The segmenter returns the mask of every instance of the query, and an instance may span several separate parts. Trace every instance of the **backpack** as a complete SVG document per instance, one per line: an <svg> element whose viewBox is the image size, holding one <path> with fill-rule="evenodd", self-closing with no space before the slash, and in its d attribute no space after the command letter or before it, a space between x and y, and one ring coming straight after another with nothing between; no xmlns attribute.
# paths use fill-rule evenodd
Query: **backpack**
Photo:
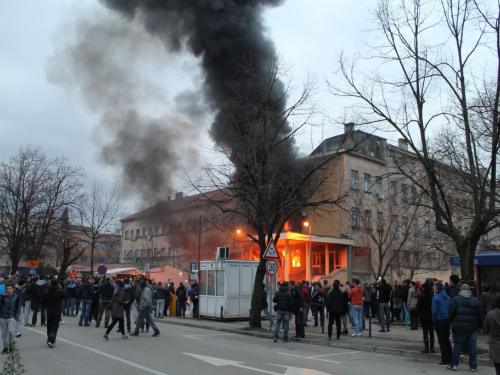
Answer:
<svg viewBox="0 0 500 375"><path fill-rule="evenodd" d="M198 289L196 286L192 291L191 295L191 299L194 301L198 301L199 297Z"/></svg>

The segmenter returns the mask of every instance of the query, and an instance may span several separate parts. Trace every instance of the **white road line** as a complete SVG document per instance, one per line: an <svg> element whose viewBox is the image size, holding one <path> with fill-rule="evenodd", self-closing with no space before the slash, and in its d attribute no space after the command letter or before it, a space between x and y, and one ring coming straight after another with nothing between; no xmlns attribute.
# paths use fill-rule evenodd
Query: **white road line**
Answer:
<svg viewBox="0 0 500 375"><path fill-rule="evenodd" d="M339 364L342 363L337 361L333 361L317 358L312 357L308 357L292 354L288 353L276 352L279 354L291 356L297 357L305 359L313 359L319 361L327 362L331 363L335 363Z"/></svg>
<svg viewBox="0 0 500 375"><path fill-rule="evenodd" d="M354 351L352 352L336 353L322 355L306 357L307 358L314 358L328 356L332 356L343 355L359 353L359 351Z"/></svg>
<svg viewBox="0 0 500 375"><path fill-rule="evenodd" d="M167 374L145 367L118 357L100 351L89 347L74 343L74 342L57 337L57 341L61 341L72 345L95 353L103 356L117 361L139 369L152 374L159 375L167 375ZM23 327L23 328L46 336L46 332L42 332L32 328L27 327Z"/></svg>
<svg viewBox="0 0 500 375"><path fill-rule="evenodd" d="M190 338L197 339L201 340L202 339L198 337L215 336L223 336L234 335L232 334L206 334L202 335L181 335L184 337Z"/></svg>

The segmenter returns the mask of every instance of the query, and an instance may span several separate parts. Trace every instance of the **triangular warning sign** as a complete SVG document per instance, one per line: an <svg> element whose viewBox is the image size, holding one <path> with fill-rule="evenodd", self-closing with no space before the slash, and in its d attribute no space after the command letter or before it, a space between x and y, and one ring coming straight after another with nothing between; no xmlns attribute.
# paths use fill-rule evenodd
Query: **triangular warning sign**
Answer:
<svg viewBox="0 0 500 375"><path fill-rule="evenodd" d="M273 239L271 239L267 246L266 250L263 256L264 259L280 259L279 253L277 252Z"/></svg>

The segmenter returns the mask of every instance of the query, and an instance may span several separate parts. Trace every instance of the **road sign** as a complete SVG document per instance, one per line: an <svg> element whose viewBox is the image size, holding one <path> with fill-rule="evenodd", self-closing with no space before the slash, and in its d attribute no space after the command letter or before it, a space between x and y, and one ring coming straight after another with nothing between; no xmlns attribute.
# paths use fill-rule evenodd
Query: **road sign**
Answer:
<svg viewBox="0 0 500 375"><path fill-rule="evenodd" d="M197 269L196 266L197 265L196 262L191 262L190 265L191 274L192 274L196 273L194 271Z"/></svg>
<svg viewBox="0 0 500 375"><path fill-rule="evenodd" d="M276 261L277 260L271 259L267 261L266 266L266 271L268 275L273 276L277 273L278 269L278 265Z"/></svg>
<svg viewBox="0 0 500 375"><path fill-rule="evenodd" d="M37 260L28 260L27 264L28 268L39 268L39 261Z"/></svg>
<svg viewBox="0 0 500 375"><path fill-rule="evenodd" d="M100 265L97 270L100 275L105 275L107 272L107 267L104 265Z"/></svg>
<svg viewBox="0 0 500 375"><path fill-rule="evenodd" d="M37 268L33 267L30 267L29 270L29 275L36 275L37 273Z"/></svg>
<svg viewBox="0 0 500 375"><path fill-rule="evenodd" d="M272 238L270 242L269 242L265 252L263 256L264 259L280 259L280 257L275 247L273 239Z"/></svg>

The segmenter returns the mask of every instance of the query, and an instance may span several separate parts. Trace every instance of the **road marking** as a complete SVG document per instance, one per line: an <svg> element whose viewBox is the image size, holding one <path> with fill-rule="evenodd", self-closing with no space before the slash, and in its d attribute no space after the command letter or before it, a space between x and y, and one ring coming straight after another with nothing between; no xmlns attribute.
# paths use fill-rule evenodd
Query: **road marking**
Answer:
<svg viewBox="0 0 500 375"><path fill-rule="evenodd" d="M218 367L221 366L232 366L250 370L262 373L273 375L298 375L302 374L313 375L330 375L328 374L315 370L272 364L267 364L269 365L286 368L286 370L284 374L244 365L245 362L241 362L232 360L228 360L220 358L206 356L190 353L182 352L185 354L206 362Z"/></svg>
<svg viewBox="0 0 500 375"><path fill-rule="evenodd" d="M224 336L235 335L233 334L206 334L202 335L182 335L185 337L190 338L197 339L201 340L202 339L198 337L215 336Z"/></svg>
<svg viewBox="0 0 500 375"><path fill-rule="evenodd" d="M313 359L317 361L320 361L334 363L339 364L342 362L328 360L324 359L317 358L313 357L308 357L292 354L288 353L276 352L279 354L290 356L297 357L305 359Z"/></svg>
<svg viewBox="0 0 500 375"><path fill-rule="evenodd" d="M126 360L97 350L89 347L74 343L74 342L57 337L57 341L61 341L83 349L96 353L105 357L110 358L117 361L150 373L157 375L167 375L167 374L157 371L135 363ZM46 336L46 332L42 332L32 328L24 327L24 328L43 335Z"/></svg>
<svg viewBox="0 0 500 375"><path fill-rule="evenodd" d="M304 358L314 358L328 356L344 355L351 354L359 353L359 351L354 351L352 352L336 353L321 355L306 357Z"/></svg>

